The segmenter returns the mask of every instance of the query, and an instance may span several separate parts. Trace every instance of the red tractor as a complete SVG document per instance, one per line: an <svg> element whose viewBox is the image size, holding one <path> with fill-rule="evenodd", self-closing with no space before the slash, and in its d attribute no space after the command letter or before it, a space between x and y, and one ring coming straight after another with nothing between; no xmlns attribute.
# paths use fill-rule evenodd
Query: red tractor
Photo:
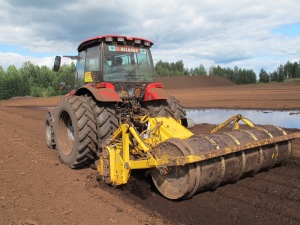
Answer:
<svg viewBox="0 0 300 225"><path fill-rule="evenodd" d="M49 148L57 149L62 162L73 168L77 168L89 165L97 159L108 140L121 124L126 123L131 123L140 131L146 129L145 124L141 124L136 118L143 116L170 116L180 121L183 125L187 126L186 114L179 102L173 97L169 96L163 88L163 83L154 82L154 67L150 49L153 44L151 41L141 38L116 35L105 35L91 38L82 42L78 47L78 56L69 57L77 60L76 67L76 82L75 89L61 99L56 108L48 112L46 116L46 142ZM60 67L61 57L56 56L53 71L58 71Z"/></svg>
<svg viewBox="0 0 300 225"><path fill-rule="evenodd" d="M57 149L62 162L72 168L77 168L89 165L95 165L100 179L110 185L122 185L127 183L132 170L145 169L150 170L153 183L159 192L168 199L182 199L189 198L201 191L214 189L222 184L234 182L245 176L253 175L260 171L267 170L288 160L292 150L291 140L300 137L300 133L287 134L282 128L268 125L258 127L250 121L240 115L233 116L213 130L211 135L195 135L185 127L187 123L184 110L177 100L166 93L161 83L154 82L154 69L150 49L153 43L141 38L112 35L106 35L89 39L81 43L78 48L78 56L72 58L77 58L76 73L76 88L61 99L56 108L48 113L46 117L46 142L49 147ZM230 123L234 123L234 131L214 134ZM59 71L61 58L56 56L54 70ZM249 125L249 129L239 129L239 120Z"/></svg>

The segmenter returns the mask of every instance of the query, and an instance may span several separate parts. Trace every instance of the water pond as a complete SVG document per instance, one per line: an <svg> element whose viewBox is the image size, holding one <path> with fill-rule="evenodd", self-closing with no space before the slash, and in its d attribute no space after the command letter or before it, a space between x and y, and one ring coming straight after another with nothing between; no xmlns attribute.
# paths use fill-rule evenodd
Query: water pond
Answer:
<svg viewBox="0 0 300 225"><path fill-rule="evenodd" d="M300 129L300 111L284 111L262 110L248 110L214 109L186 109L187 114L187 118L192 118L196 124L201 123L220 124L233 115L240 114L249 119L256 124L262 124L260 125L270 124L286 128L296 128Z"/></svg>
<svg viewBox="0 0 300 225"><path fill-rule="evenodd" d="M187 118L191 119L197 124L201 123L218 124L222 123L230 117L234 115L240 114L252 121L254 123L263 125L270 124L286 128L295 128L300 129L300 110L281 111L267 110L247 110L225 109L186 109L187 114ZM52 106L44 106L40 107L34 106L20 106L27 108L34 108L42 110L46 110L54 107Z"/></svg>

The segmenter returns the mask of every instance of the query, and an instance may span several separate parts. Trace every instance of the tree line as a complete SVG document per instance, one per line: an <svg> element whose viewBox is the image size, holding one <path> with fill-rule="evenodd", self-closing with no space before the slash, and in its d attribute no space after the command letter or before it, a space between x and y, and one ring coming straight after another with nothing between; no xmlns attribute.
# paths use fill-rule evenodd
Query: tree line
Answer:
<svg viewBox="0 0 300 225"><path fill-rule="evenodd" d="M62 65L58 72L54 72L46 66L41 66L41 67L30 62L26 62L18 69L13 65L9 66L6 71L0 65L0 99L8 99L17 96L22 96L45 97L65 94L73 88L75 84L75 64L67 65ZM249 84L257 82L256 74L253 70L238 68L237 66L232 69L230 68L223 68L219 66L213 66L207 71L201 63L198 67L189 69L184 67L184 61L180 60L172 63L160 61L155 64L155 76L222 76L238 84ZM274 72L268 73L262 68L260 72L258 81L266 83L271 81L278 82L282 82L287 79L295 79L300 78L300 62L296 62L292 63L288 61L286 64L278 66L278 68Z"/></svg>
<svg viewBox="0 0 300 225"><path fill-rule="evenodd" d="M252 69L248 69L238 68L236 65L233 69L231 68L223 68L219 66L211 66L208 72L202 64L200 64L199 67L189 69L185 68L183 63L180 59L180 61L168 63L168 62L159 61L155 66L155 70L156 76L208 76L219 76L224 77L238 84L249 84L257 82L257 78L255 73ZM282 82L287 79L295 79L300 78L300 61L292 63L288 61L286 64L278 66L276 70L268 74L263 68L260 70L258 82L268 83L269 81Z"/></svg>
<svg viewBox="0 0 300 225"><path fill-rule="evenodd" d="M44 97L62 95L67 93L68 88L62 88L66 85L70 87L74 87L75 81L75 64L73 63L70 65L62 65L61 69L57 72L52 71L51 69L46 66L39 66L35 65L30 62L24 62L20 69L18 69L13 65L9 66L5 72L2 66L0 66L0 99L8 99L17 96L23 96Z"/></svg>
<svg viewBox="0 0 300 225"><path fill-rule="evenodd" d="M284 80L291 79L295 79L300 78L300 60L299 62L295 62L293 63L288 61L286 64L282 65L282 64L277 67L277 70L274 71L270 73L268 73L263 69L262 68L259 74L259 82L267 83L271 81L279 82L283 82Z"/></svg>

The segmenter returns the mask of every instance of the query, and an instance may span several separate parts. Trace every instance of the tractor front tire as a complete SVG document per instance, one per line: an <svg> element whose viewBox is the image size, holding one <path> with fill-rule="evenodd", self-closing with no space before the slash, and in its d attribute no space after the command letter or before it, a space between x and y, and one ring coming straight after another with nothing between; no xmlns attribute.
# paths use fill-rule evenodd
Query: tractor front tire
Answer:
<svg viewBox="0 0 300 225"><path fill-rule="evenodd" d="M54 134L54 126L53 115L49 112L48 112L45 117L45 139L47 147L51 149L55 149L56 146Z"/></svg>
<svg viewBox="0 0 300 225"><path fill-rule="evenodd" d="M55 114L55 121L54 128L56 147L58 151L61 161L65 164L72 168L80 168L91 164L95 158L96 148L97 135L96 122L94 114L93 108L86 98L82 96L72 96L64 98L60 101Z"/></svg>

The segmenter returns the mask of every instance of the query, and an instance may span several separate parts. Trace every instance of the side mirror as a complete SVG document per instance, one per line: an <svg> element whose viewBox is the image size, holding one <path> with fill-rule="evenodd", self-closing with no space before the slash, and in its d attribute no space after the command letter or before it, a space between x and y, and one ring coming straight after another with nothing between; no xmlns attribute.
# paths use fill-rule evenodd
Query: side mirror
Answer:
<svg viewBox="0 0 300 225"><path fill-rule="evenodd" d="M53 69L53 71L58 72L58 71L60 67L61 61L61 57L60 56L56 56L55 59Z"/></svg>

